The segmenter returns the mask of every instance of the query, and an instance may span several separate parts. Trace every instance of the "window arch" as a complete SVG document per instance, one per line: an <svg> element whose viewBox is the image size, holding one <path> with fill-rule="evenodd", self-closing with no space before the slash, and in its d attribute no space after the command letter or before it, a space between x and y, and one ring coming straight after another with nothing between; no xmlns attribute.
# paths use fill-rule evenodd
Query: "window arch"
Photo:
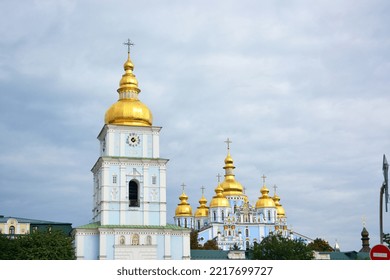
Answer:
<svg viewBox="0 0 390 280"><path fill-rule="evenodd" d="M149 235L148 235L146 240L146 244L148 245L152 245L152 237Z"/></svg>
<svg viewBox="0 0 390 280"><path fill-rule="evenodd" d="M137 181L135 180L131 180L129 183L128 187L129 191L129 206L134 207L139 207L139 185Z"/></svg>
<svg viewBox="0 0 390 280"><path fill-rule="evenodd" d="M139 245L139 235L138 234L134 234L132 238L132 245Z"/></svg>

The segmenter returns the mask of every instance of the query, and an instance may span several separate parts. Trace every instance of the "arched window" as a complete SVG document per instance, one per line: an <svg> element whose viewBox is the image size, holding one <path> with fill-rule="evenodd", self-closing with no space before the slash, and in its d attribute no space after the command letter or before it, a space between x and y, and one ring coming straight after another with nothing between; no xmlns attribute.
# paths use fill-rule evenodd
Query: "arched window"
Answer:
<svg viewBox="0 0 390 280"><path fill-rule="evenodd" d="M146 244L148 245L152 245L152 237L149 235L148 235L146 240Z"/></svg>
<svg viewBox="0 0 390 280"><path fill-rule="evenodd" d="M247 228L246 227L245 232L245 233L248 238L249 234L249 229Z"/></svg>
<svg viewBox="0 0 390 280"><path fill-rule="evenodd" d="M139 245L139 235L138 234L134 234L132 238L132 245Z"/></svg>
<svg viewBox="0 0 390 280"><path fill-rule="evenodd" d="M179 217L178 219L178 226L180 227L181 226L180 219Z"/></svg>
<svg viewBox="0 0 390 280"><path fill-rule="evenodd" d="M224 211L222 209L221 213L222 221L224 221L225 215L224 216Z"/></svg>
<svg viewBox="0 0 390 280"><path fill-rule="evenodd" d="M249 250L250 246L250 245L249 241L246 241L246 250Z"/></svg>
<svg viewBox="0 0 390 280"><path fill-rule="evenodd" d="M137 181L133 180L132 179L129 183L129 206L134 207L139 207L139 187Z"/></svg>
<svg viewBox="0 0 390 280"><path fill-rule="evenodd" d="M198 220L197 223L197 229L199 230L201 226L200 225L200 220Z"/></svg>
<svg viewBox="0 0 390 280"><path fill-rule="evenodd" d="M10 226L9 229L9 234L14 235L15 233L15 227L14 226Z"/></svg>
<svg viewBox="0 0 390 280"><path fill-rule="evenodd" d="M184 219L185 225L184 227L187 228L188 227L187 222L187 218Z"/></svg>
<svg viewBox="0 0 390 280"><path fill-rule="evenodd" d="M216 211L213 211L213 221L216 221L217 219L216 215Z"/></svg>
<svg viewBox="0 0 390 280"><path fill-rule="evenodd" d="M268 219L270 222L271 218L271 212L272 211L268 210Z"/></svg>

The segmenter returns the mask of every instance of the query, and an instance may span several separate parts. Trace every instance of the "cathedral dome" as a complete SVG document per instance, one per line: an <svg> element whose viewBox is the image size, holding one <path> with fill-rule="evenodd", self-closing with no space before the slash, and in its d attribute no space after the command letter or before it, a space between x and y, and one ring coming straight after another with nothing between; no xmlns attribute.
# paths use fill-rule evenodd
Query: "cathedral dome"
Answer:
<svg viewBox="0 0 390 280"><path fill-rule="evenodd" d="M273 197L274 202L277 210L277 217L281 218L287 216L285 215L285 211L284 209L280 203L280 198L276 193Z"/></svg>
<svg viewBox="0 0 390 280"><path fill-rule="evenodd" d="M207 203L207 199L206 199L203 194L201 198L199 201L200 206L197 209L195 213L195 217L208 217L209 211L209 210L206 204Z"/></svg>
<svg viewBox="0 0 390 280"><path fill-rule="evenodd" d="M235 167L233 164L233 160L230 154L230 152L228 152L228 154L226 158L225 159L225 166L223 167L225 170L225 178L221 185L223 189L223 195L226 196L243 195L243 187L239 182L235 180L235 176L233 173L233 169L235 169Z"/></svg>
<svg viewBox="0 0 390 280"><path fill-rule="evenodd" d="M152 126L152 114L148 107L139 100L138 95L141 91L138 87L138 81L133 73L134 65L130 59L130 55L128 52L128 58L124 65L125 72L122 76L117 92L119 93L119 100L115 103L106 111L105 118L105 123L108 124L122 125L143 126Z"/></svg>
<svg viewBox="0 0 390 280"><path fill-rule="evenodd" d="M188 200L188 196L183 192L179 198L181 202L178 205L175 212L175 216L192 216L192 209L190 205L187 201Z"/></svg>
<svg viewBox="0 0 390 280"><path fill-rule="evenodd" d="M230 205L228 200L223 194L223 189L220 183L216 188L215 191L216 194L212 199L210 203L210 208L221 207L230 207Z"/></svg>
<svg viewBox="0 0 390 280"><path fill-rule="evenodd" d="M264 184L261 190L262 195L257 201L255 207L258 208L276 208L276 206L274 200L268 195L269 191L265 184Z"/></svg>

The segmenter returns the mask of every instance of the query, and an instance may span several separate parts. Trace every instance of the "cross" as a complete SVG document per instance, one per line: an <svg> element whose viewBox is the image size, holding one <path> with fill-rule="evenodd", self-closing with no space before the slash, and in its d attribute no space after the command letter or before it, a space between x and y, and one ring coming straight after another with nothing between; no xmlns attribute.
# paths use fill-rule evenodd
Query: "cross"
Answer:
<svg viewBox="0 0 390 280"><path fill-rule="evenodd" d="M232 142L228 137L226 141L223 142L227 143L227 149L230 150L230 145Z"/></svg>
<svg viewBox="0 0 390 280"><path fill-rule="evenodd" d="M184 190L186 185L183 183L182 183L181 187L182 185L182 190L184 194Z"/></svg>
<svg viewBox="0 0 390 280"><path fill-rule="evenodd" d="M218 184L220 181L221 175L218 173L216 177L218 178Z"/></svg>
<svg viewBox="0 0 390 280"><path fill-rule="evenodd" d="M260 177L263 179L263 184L265 184L265 179L268 178L264 175Z"/></svg>
<svg viewBox="0 0 390 280"><path fill-rule="evenodd" d="M364 216L362 218L362 222L364 228L366 225L366 217Z"/></svg>
<svg viewBox="0 0 390 280"><path fill-rule="evenodd" d="M201 187L202 191L202 195L204 195L204 193L205 187L203 186Z"/></svg>
<svg viewBox="0 0 390 280"><path fill-rule="evenodd" d="M127 41L128 42L123 43L123 44L128 46L128 53L130 53L130 50L131 46L134 46L134 42L133 44L129 38Z"/></svg>
<svg viewBox="0 0 390 280"><path fill-rule="evenodd" d="M276 191L277 187L275 184L273 188L274 188L274 193L276 196Z"/></svg>
<svg viewBox="0 0 390 280"><path fill-rule="evenodd" d="M246 191L246 187L243 187L243 192L245 195Z"/></svg>

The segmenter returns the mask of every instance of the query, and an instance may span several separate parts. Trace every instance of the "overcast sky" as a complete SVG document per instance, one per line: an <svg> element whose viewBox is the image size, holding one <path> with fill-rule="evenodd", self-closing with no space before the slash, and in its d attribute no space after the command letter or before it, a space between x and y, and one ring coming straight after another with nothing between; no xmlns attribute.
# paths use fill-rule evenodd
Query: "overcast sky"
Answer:
<svg viewBox="0 0 390 280"><path fill-rule="evenodd" d="M75 227L91 221L93 183L91 169L99 156L99 144L96 138L104 124L104 113L118 98L117 90L128 51L123 44L129 37L135 44L131 54L140 88L140 98L152 111L154 118L153 126L163 126L160 137L160 156L168 159L168 220L171 224L183 183L194 211L198 205L202 185L209 203L217 185L217 173L223 174L227 138L232 139L231 154L234 160L236 178L245 188L251 202L255 203L260 194L263 173L267 176L266 183L272 194L275 184L288 218L288 223L295 231L312 238L323 238L333 246L337 239L342 251L360 250L363 222L369 232L371 247L379 242L379 191L383 181L382 156L387 153L390 159L390 17L390 1L382 1L159 1L4 1L0 2L0 127L2 134L0 138L0 215L73 223ZM384 213L384 232L390 232L390 213Z"/></svg>

